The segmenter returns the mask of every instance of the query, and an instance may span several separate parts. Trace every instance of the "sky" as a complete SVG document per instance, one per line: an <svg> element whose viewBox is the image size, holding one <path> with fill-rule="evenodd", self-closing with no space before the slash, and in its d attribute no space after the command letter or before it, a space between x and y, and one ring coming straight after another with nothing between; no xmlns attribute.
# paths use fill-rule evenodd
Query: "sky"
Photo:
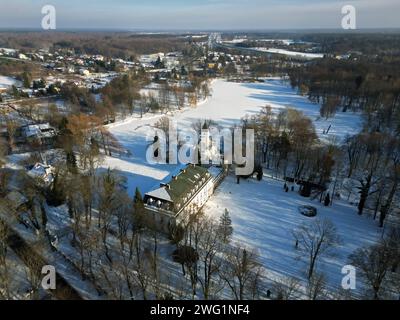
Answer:
<svg viewBox="0 0 400 320"><path fill-rule="evenodd" d="M0 0L0 28L4 29L23 28L40 28L43 15L40 11L44 5L50 4L56 8L56 23L57 29L84 29L163 30L226 30L253 29L258 30L281 29L311 29L340 28L343 15L340 9L345 5L353 5L357 11L357 28L400 28L400 0L355 0L351 1L341 0L145 0Z"/></svg>

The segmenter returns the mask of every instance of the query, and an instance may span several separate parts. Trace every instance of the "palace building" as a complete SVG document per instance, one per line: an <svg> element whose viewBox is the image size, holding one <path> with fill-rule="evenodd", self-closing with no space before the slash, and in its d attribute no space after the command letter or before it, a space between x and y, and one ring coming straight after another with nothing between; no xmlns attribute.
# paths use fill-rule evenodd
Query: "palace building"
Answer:
<svg viewBox="0 0 400 320"><path fill-rule="evenodd" d="M176 224L186 219L190 213L204 206L207 201L213 193L216 187L224 177L224 169L212 167L208 169L204 167L191 164L182 169L177 175L172 176L171 180L166 183L161 183L160 187L150 192L146 193L144 197L145 207L147 211L152 217L160 229L167 231L171 223Z"/></svg>

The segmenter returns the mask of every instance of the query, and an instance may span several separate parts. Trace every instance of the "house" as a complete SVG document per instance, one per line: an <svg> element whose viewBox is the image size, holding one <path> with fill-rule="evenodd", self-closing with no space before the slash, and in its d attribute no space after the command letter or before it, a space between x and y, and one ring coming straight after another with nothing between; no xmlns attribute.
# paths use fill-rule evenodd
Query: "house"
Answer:
<svg viewBox="0 0 400 320"><path fill-rule="evenodd" d="M22 137L27 141L37 141L39 140L41 144L49 145L53 143L55 138L57 134L56 130L52 127L51 127L49 123L45 123L41 124L34 124L28 125L21 127L21 129Z"/></svg>
<svg viewBox="0 0 400 320"><path fill-rule="evenodd" d="M172 176L172 179L166 183L162 183L159 188L145 194L144 199L146 210L156 227L163 231L168 232L170 226L178 224L186 220L193 211L203 207L214 191L219 181L224 175L223 169L215 169L211 171L204 167L191 164L180 170L179 174Z"/></svg>
<svg viewBox="0 0 400 320"><path fill-rule="evenodd" d="M28 175L36 179L38 179L42 181L45 185L49 185L53 182L54 178L54 169L52 166L39 163L36 163L33 167L32 166L28 172Z"/></svg>

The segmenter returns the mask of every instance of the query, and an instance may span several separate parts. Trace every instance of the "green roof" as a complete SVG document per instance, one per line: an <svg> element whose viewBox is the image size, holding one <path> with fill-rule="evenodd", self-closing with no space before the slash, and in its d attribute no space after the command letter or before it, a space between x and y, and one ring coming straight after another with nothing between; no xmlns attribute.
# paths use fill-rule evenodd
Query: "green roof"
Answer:
<svg viewBox="0 0 400 320"><path fill-rule="evenodd" d="M171 181L158 189L150 192L146 194L146 196L154 198L163 200L174 204L174 211L178 212L211 177L211 175L207 169L200 166L188 165L185 169L181 170L179 174L173 177Z"/></svg>
<svg viewBox="0 0 400 320"><path fill-rule="evenodd" d="M179 203L183 204L189 200L184 201L184 197L190 198L189 192L195 191L196 184L201 184L198 186L201 186L209 179L210 175L207 169L200 166L189 165L178 175L169 182L169 188L166 186L166 190L175 204Z"/></svg>

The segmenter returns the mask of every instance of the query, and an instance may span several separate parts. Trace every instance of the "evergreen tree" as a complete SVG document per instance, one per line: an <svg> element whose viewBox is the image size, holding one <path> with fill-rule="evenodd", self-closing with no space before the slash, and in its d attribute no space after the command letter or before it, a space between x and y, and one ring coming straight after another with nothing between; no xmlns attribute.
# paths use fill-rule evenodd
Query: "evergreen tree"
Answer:
<svg viewBox="0 0 400 320"><path fill-rule="evenodd" d="M58 206L62 205L65 201L65 194L64 189L60 175L59 169L56 169L56 170L52 184L48 189L47 192L47 201L48 205L57 207Z"/></svg>
<svg viewBox="0 0 400 320"><path fill-rule="evenodd" d="M138 229L142 229L144 226L144 215L145 211L144 206L144 202L140 191L138 187L136 187L133 204L134 210L134 217L135 227Z"/></svg>
<svg viewBox="0 0 400 320"><path fill-rule="evenodd" d="M22 75L22 80L24 88L30 88L32 79L31 80L31 76L30 73L26 72L25 71Z"/></svg>
<svg viewBox="0 0 400 320"><path fill-rule="evenodd" d="M187 73L186 69L184 65L182 65L181 70L181 75L184 75L182 76L187 75Z"/></svg>
<svg viewBox="0 0 400 320"><path fill-rule="evenodd" d="M231 237L233 232L232 221L230 217L229 211L226 208L225 211L221 217L220 218L219 230L220 232L221 238L224 243L229 243Z"/></svg>
<svg viewBox="0 0 400 320"><path fill-rule="evenodd" d="M70 172L74 174L77 173L77 163L75 155L73 151L69 151L67 152L66 153L66 159L67 167L69 171Z"/></svg>
<svg viewBox="0 0 400 320"><path fill-rule="evenodd" d="M325 206L329 206L331 201L330 198L330 197L329 193L328 193L325 198L324 204Z"/></svg>
<svg viewBox="0 0 400 320"><path fill-rule="evenodd" d="M157 69L161 69L165 68L165 66L160 57L161 56L158 56L157 60L154 65L155 68Z"/></svg>

